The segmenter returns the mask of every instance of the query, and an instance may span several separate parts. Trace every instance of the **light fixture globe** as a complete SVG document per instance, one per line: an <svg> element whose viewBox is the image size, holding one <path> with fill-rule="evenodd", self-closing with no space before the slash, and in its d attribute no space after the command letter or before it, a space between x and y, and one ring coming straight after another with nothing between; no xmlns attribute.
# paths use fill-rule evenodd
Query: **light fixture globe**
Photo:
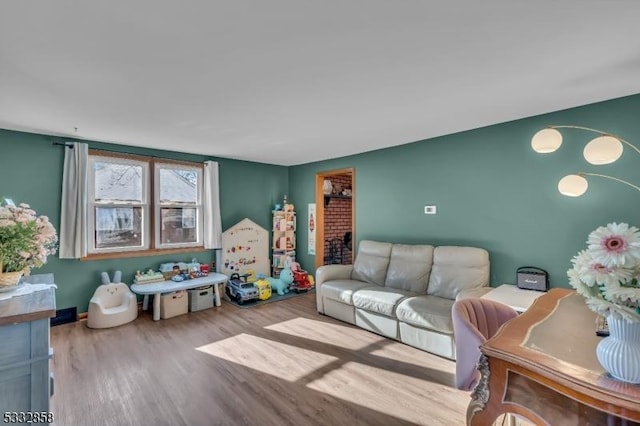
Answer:
<svg viewBox="0 0 640 426"><path fill-rule="evenodd" d="M574 197L578 197L582 195L587 191L588 187L588 183L586 179L582 176L573 174L574 175L568 175L564 177L559 181L558 185L558 189L561 194L567 196Z"/></svg>
<svg viewBox="0 0 640 426"><path fill-rule="evenodd" d="M555 151L561 146L562 142L562 137L561 133L557 130L553 128L546 128L537 132L533 137L531 141L531 145L534 151L541 153L550 153Z"/></svg>
<svg viewBox="0 0 640 426"><path fill-rule="evenodd" d="M619 139L608 135L602 135L591 140L584 148L583 153L584 157L590 164L597 165L603 165L612 163L619 159L623 152L623 146Z"/></svg>

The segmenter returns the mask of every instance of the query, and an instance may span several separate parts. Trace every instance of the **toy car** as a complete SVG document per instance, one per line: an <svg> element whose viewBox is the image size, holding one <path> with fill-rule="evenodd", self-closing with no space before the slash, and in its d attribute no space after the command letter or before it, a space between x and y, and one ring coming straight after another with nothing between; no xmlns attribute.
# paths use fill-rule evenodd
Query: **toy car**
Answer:
<svg viewBox="0 0 640 426"><path fill-rule="evenodd" d="M295 291L297 293L304 291L312 290L315 286L313 281L313 277L304 270L299 270L294 272L293 271L294 278L294 282L290 285L290 289Z"/></svg>
<svg viewBox="0 0 640 426"><path fill-rule="evenodd" d="M256 300L259 296L258 288L252 283L246 282L246 276L241 276L237 273L232 273L225 289L228 296L236 301L240 305L247 301Z"/></svg>

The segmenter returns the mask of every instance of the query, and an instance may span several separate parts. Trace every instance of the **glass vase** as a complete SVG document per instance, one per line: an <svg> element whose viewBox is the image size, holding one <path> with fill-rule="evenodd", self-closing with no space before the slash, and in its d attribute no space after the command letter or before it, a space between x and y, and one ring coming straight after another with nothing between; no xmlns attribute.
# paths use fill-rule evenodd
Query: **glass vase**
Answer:
<svg viewBox="0 0 640 426"><path fill-rule="evenodd" d="M614 378L621 381L633 384L640 384L640 322L629 322L618 315L609 315L607 319L610 335L602 339L598 344L596 349L596 353L598 360L604 369Z"/></svg>

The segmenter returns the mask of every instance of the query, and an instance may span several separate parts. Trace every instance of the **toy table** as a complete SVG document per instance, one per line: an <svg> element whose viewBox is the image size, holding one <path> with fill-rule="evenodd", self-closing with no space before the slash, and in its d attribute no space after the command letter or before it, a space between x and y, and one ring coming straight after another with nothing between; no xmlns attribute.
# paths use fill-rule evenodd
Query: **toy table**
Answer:
<svg viewBox="0 0 640 426"><path fill-rule="evenodd" d="M210 273L205 277L201 277L177 282L170 280L146 284L132 284L131 289L134 293L139 294L144 296L143 303L143 310L148 309L148 299L149 295L153 295L153 320L156 321L160 319L160 295L164 293L195 288L205 286L213 285L214 289L216 306L221 306L221 302L219 285L228 282L228 276L218 273Z"/></svg>

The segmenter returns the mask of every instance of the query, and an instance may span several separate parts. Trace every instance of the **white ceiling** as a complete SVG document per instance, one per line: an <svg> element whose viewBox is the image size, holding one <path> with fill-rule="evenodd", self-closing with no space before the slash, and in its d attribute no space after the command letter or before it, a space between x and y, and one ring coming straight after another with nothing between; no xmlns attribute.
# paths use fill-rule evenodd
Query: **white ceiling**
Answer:
<svg viewBox="0 0 640 426"><path fill-rule="evenodd" d="M213 0L191 1L143 0L88 1L78 0L0 0L0 128L285 165L294 165L382 148L640 92L640 0L544 0L456 0Z"/></svg>

